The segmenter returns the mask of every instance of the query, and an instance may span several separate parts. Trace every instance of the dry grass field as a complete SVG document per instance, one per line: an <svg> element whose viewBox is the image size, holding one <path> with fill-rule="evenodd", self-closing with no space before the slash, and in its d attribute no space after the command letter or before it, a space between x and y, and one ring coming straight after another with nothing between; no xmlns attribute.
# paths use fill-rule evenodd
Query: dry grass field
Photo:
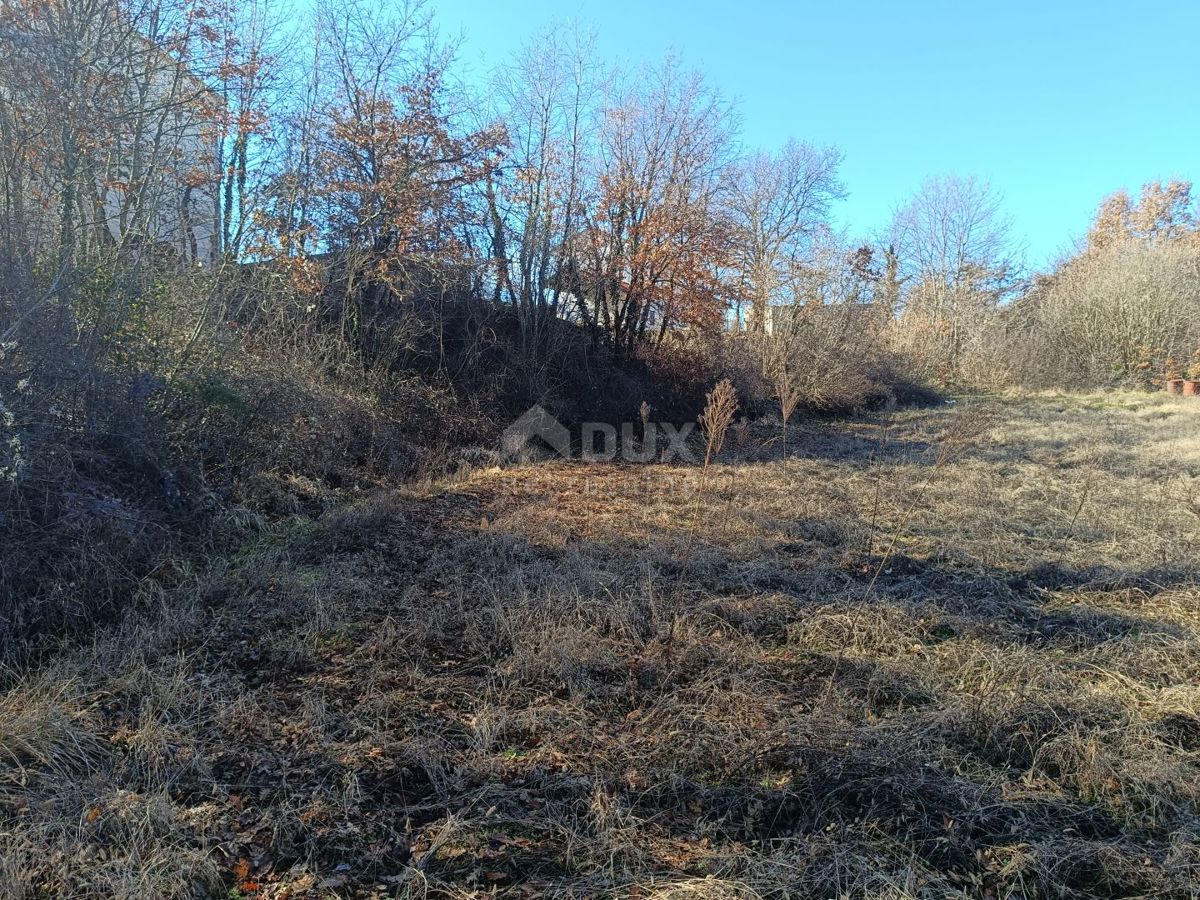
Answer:
<svg viewBox="0 0 1200 900"><path fill-rule="evenodd" d="M0 895L7 898L380 897L1200 897L1200 403L1121 394L997 397L794 428L786 447L768 425L735 427L712 468L557 462L465 472L449 482L396 489L323 516L276 525L202 572L174 572L175 587L32 672L10 673L0 701Z"/></svg>

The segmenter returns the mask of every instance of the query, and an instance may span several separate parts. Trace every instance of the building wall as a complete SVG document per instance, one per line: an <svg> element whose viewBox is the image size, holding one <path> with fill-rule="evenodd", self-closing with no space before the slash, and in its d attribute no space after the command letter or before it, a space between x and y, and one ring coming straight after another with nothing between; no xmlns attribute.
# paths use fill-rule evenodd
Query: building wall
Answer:
<svg viewBox="0 0 1200 900"><path fill-rule="evenodd" d="M98 58L92 63L112 81L111 100L97 110L83 109L74 125L87 139L73 166L66 167L52 111L56 106L52 85L43 87L35 78L22 83L23 72L0 64L0 103L10 104L10 123L20 122L29 134L17 134L3 152L20 152L26 160L19 178L7 180L9 215L17 203L23 243L42 255L59 245L64 219L62 201L71 186L77 199L71 211L72 232L88 245L109 242L137 252L143 248L187 265L213 264L220 251L220 173L212 99L202 81L180 70L173 60L148 41L136 36L114 49L115 62ZM55 47L34 27L18 36L33 65ZM14 78L12 91L5 83L6 70Z"/></svg>

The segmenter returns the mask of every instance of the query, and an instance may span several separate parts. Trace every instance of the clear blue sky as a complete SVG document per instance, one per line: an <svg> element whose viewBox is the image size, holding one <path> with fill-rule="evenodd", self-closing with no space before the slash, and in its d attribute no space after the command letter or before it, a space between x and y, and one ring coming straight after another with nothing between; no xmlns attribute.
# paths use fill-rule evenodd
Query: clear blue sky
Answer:
<svg viewBox="0 0 1200 900"><path fill-rule="evenodd" d="M1200 182L1200 0L1159 2L1062 0L859 2L799 2L688 0L431 0L443 34L461 33L463 66L480 75L545 25L572 19L597 29L600 53L610 61L645 62L673 49L741 107L745 142L771 148L790 138L837 145L845 154L843 174L851 195L837 210L838 219L854 233L869 234L885 226L892 210L928 176L952 172L984 176L998 188L1032 265L1043 265L1085 231L1089 216L1103 196L1123 186L1135 190L1145 181L1174 175Z"/></svg>

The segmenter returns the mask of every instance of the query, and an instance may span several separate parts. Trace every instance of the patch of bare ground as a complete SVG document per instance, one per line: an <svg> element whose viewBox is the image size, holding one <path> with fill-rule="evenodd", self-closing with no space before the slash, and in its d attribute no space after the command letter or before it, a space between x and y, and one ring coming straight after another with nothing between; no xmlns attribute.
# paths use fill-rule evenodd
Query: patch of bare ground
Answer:
<svg viewBox="0 0 1200 900"><path fill-rule="evenodd" d="M832 897L1196 896L1200 870L1200 595L1195 562L1200 526L1200 406L1140 395L998 397L850 422L799 426L784 443L768 425L736 429L714 468L691 535L699 470L684 466L548 464L472 472L450 483L385 493L317 520L275 525L240 553L32 672L14 673L0 701L0 894L6 897Z"/></svg>

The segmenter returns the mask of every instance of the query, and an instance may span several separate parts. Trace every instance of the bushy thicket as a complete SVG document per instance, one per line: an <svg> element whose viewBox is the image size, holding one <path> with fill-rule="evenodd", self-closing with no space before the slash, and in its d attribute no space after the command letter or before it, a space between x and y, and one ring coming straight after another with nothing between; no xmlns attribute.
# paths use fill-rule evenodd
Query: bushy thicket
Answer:
<svg viewBox="0 0 1200 900"><path fill-rule="evenodd" d="M1188 374L1192 356L1200 349L1200 243L1127 241L1106 251L1073 260L1039 286L1010 316L1012 360L1020 381L1033 385L1078 387L1126 385L1157 387L1170 370L1177 375Z"/></svg>
<svg viewBox="0 0 1200 900"><path fill-rule="evenodd" d="M189 272L157 271L113 261L109 270L58 288L0 359L3 449L0 485L0 592L8 652L87 624L118 609L146 583L178 578L195 558L278 516L311 515L381 483L453 472L464 447L497 447L500 430L536 402L567 423L636 421L644 402L658 421L694 420L710 386L724 376L734 380L746 415L778 415L785 395L809 412L844 412L887 400L902 383L898 359L888 348L888 317L877 307L844 303L797 309L768 334L685 330L622 355L574 322L559 318L544 323L536 353L523 343L525 321L512 305L466 294L437 305L418 297L347 324L346 298L328 276L316 292L301 292L272 265L232 266ZM35 281L4 297L10 322L40 287Z"/></svg>
<svg viewBox="0 0 1200 900"><path fill-rule="evenodd" d="M1136 202L1123 192L1104 200L1079 250L1005 299L964 279L950 289L920 281L906 291L903 309L892 325L893 345L913 372L932 379L988 389L1010 385L1035 387L1160 389L1166 377L1200 377L1200 217L1186 181L1145 184Z"/></svg>

